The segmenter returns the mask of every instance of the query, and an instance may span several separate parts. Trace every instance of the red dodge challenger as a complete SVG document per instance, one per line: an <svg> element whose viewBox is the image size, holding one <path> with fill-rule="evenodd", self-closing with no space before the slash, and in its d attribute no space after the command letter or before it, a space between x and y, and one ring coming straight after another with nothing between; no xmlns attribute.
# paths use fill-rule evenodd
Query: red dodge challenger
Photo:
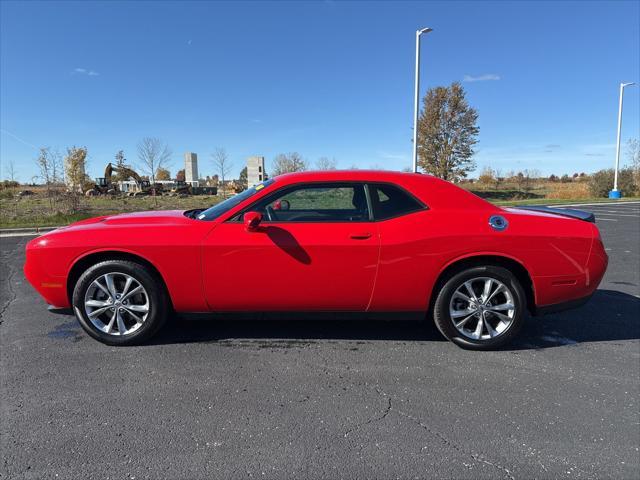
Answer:
<svg viewBox="0 0 640 480"><path fill-rule="evenodd" d="M171 312L291 311L380 312L421 312L432 316L440 333L460 346L473 349L493 349L514 339L529 313L536 314L580 305L589 299L603 277L608 261L593 215L580 211L540 207L500 208L448 182L427 175L373 171L332 171L286 174L257 185L210 208L201 210L142 212L99 217L81 221L35 238L26 245L25 276L48 303L59 308L72 308L86 333L109 345L137 344L155 335Z"/></svg>

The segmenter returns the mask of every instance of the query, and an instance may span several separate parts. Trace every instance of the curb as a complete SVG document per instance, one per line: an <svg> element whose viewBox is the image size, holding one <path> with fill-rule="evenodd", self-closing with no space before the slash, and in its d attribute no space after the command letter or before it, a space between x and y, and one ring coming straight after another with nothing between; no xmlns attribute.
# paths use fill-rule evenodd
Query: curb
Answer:
<svg viewBox="0 0 640 480"><path fill-rule="evenodd" d="M46 232L54 230L63 227L61 226L54 226L50 227L40 227L18 228L14 228L0 229L0 235L16 235L20 234L25 235L31 235L31 234L35 235Z"/></svg>

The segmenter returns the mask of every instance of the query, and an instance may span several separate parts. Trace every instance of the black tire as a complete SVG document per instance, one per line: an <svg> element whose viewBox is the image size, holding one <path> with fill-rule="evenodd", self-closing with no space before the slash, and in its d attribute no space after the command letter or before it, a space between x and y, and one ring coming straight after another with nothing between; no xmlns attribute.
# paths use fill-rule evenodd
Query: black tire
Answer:
<svg viewBox="0 0 640 480"><path fill-rule="evenodd" d="M157 273L145 266L136 262L120 260L108 260L96 264L86 270L80 277L74 287L72 301L74 312L84 330L92 337L105 344L115 346L123 346L136 345L144 342L153 336L164 324L171 309L164 283ZM106 333L97 328L92 322L86 312L85 305L85 297L93 282L105 274L126 275L131 277L143 287L148 299L148 312L146 317L139 328L131 333L120 335Z"/></svg>
<svg viewBox="0 0 640 480"><path fill-rule="evenodd" d="M434 321L439 331L448 339L462 348L474 350L493 350L509 343L516 337L524 324L526 315L526 296L520 283L513 273L506 268L490 265L472 267L452 274L440 283L441 287L434 304ZM513 299L514 312L511 324L503 331L493 338L481 339L474 339L464 335L457 329L450 314L450 306L454 292L466 282L483 277L497 280L508 288Z"/></svg>

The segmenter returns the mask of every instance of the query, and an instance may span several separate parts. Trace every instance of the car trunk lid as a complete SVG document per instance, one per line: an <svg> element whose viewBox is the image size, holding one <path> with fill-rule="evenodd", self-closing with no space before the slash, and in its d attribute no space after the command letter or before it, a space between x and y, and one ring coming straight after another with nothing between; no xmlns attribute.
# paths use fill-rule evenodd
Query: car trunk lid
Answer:
<svg viewBox="0 0 640 480"><path fill-rule="evenodd" d="M584 221L586 222L595 223L595 215L590 212L582 210L570 208L562 208L543 206L519 206L515 207L510 207L505 210L512 211L523 210L548 214L571 218Z"/></svg>

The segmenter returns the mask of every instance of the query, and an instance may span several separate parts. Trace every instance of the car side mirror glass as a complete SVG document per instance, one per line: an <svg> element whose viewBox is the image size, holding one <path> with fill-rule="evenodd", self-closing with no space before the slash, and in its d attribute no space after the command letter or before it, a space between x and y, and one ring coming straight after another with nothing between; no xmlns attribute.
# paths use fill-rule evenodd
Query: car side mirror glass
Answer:
<svg viewBox="0 0 640 480"><path fill-rule="evenodd" d="M251 211L250 212L246 212L243 216L244 223L246 231L250 232L257 231L260 223L262 219L262 215L259 212Z"/></svg>

